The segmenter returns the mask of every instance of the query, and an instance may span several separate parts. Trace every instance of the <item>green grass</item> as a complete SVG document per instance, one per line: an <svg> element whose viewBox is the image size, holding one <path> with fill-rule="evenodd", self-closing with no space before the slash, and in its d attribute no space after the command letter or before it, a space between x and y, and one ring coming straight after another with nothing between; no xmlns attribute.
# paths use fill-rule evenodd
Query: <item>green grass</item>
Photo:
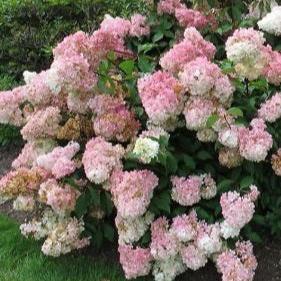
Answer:
<svg viewBox="0 0 281 281"><path fill-rule="evenodd" d="M80 255L69 255L58 258L57 259L44 256L40 251L40 243L26 239L20 234L18 225L12 220L3 215L0 215L0 280L3 281L121 281L125 280L124 276L120 269L115 265L101 260L98 261L88 256Z"/></svg>

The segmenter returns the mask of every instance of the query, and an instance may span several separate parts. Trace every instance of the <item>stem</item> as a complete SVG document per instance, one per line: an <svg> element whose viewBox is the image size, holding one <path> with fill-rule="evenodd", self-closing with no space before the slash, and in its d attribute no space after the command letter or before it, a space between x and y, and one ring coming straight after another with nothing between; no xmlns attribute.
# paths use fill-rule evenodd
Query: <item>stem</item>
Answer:
<svg viewBox="0 0 281 281"><path fill-rule="evenodd" d="M249 91L249 81L246 77L244 81L245 82L246 90L246 94L249 95L250 94Z"/></svg>
<svg viewBox="0 0 281 281"><path fill-rule="evenodd" d="M104 77L106 77L108 76L95 71L93 71L96 75ZM117 79L113 77L110 77L110 79L111 79L118 82L122 82L124 80Z"/></svg>
<svg viewBox="0 0 281 281"><path fill-rule="evenodd" d="M132 53L126 51L116 50L112 50L117 53L122 54L131 58L137 59L136 58L138 57Z"/></svg>
<svg viewBox="0 0 281 281"><path fill-rule="evenodd" d="M225 114L224 113L224 118L230 130L231 130L231 127L227 119Z"/></svg>

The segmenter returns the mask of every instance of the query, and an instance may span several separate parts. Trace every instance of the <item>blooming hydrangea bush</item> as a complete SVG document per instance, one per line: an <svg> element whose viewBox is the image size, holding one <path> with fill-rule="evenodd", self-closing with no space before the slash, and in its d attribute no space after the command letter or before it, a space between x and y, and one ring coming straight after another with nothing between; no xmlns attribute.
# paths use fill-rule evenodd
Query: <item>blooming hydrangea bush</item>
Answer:
<svg viewBox="0 0 281 281"><path fill-rule="evenodd" d="M39 240L44 239L42 250L44 254L56 257L87 246L91 243L98 248L104 238L112 242L117 232L119 258L127 279L132 279L152 273L156 281L169 281L187 270L198 270L212 260L225 281L252 280L257 266L251 241L241 241L241 235L254 216L255 204L260 194L259 188L245 178L241 185L224 190L220 174L246 163L257 166L271 158L272 168L277 176L281 176L281 153L276 146L281 139L267 127L281 118L281 92L275 91L258 105L258 110L244 118L243 111L236 106L238 89L245 84L245 98L251 99L249 85L259 78L279 88L281 82L281 54L266 43L264 33L253 28L239 28L229 35L225 45L227 60L215 61L217 47L203 36L216 28L215 19L203 12L190 9L179 0L160 0L151 19L138 14L129 19L106 17L98 29L89 35L81 31L67 37L53 50L54 60L50 68L40 73L24 72L25 85L0 94L0 122L22 127L21 134L26 143L17 159L12 164L13 169L0 179L0 199L13 199L15 210L34 211L35 217L20 227L22 234ZM258 23L260 28L278 35L279 6ZM208 165L208 160L212 159L212 152L218 158ZM231 65L231 71L226 71L225 64Z"/></svg>

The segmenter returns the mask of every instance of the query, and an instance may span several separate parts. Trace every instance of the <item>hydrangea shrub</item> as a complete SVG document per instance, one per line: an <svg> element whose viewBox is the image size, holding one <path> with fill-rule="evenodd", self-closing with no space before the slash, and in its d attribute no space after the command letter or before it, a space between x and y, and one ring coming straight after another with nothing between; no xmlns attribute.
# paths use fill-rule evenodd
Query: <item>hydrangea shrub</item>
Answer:
<svg viewBox="0 0 281 281"><path fill-rule="evenodd" d="M266 187L254 185L252 176L244 176L237 187L235 178L239 178L242 167L255 167L271 161L272 173L281 174L280 137L270 126L281 118L280 82L281 54L267 43L263 32L253 28L239 28L230 33L225 43L226 59L217 61L217 46L207 38L217 29L216 19L212 14L191 9L179 0L160 0L149 18L136 13L129 19L106 16L99 28L90 35L80 31L67 37L53 50L54 60L50 68L39 73L24 72L25 85L0 94L0 121L21 127L21 134L26 143L17 159L12 164L13 169L0 180L1 200L13 199L15 210L32 211L36 217L20 226L22 234L43 241L42 250L44 254L56 257L87 246L91 243L96 247L102 246L102 242L118 240L118 250L126 278L131 279L150 274L158 281L171 280L187 270L198 270L211 260L215 263L224 281L253 280L257 263L251 242L242 240L243 232L251 232L248 225L254 216L256 203ZM279 6L258 23L261 29L278 35ZM256 93L261 91L261 82L273 90L256 106ZM240 100L254 104L251 108L245 108ZM224 178L231 173L231 179Z"/></svg>

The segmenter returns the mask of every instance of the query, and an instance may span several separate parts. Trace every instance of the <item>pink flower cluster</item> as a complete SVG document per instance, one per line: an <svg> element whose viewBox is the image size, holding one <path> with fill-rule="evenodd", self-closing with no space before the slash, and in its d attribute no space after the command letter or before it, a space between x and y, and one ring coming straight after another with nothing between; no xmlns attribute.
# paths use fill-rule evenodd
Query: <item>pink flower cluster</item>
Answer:
<svg viewBox="0 0 281 281"><path fill-rule="evenodd" d="M139 37L149 35L150 33L150 29L149 25L147 25L146 21L147 21L146 17L139 14L134 14L131 18L131 24L130 31L130 35L133 36Z"/></svg>
<svg viewBox="0 0 281 281"><path fill-rule="evenodd" d="M228 126L220 130L218 136L218 141L225 147L220 150L219 156L219 160L222 165L230 168L239 166L242 162L243 158L249 161L258 162L264 161L273 144L272 136L266 130L266 125L264 120L273 122L273 121L278 115L278 94L272 97L272 99L264 103L259 111L259 117L252 120L249 127L247 128L243 126L233 125L232 122L228 122Z"/></svg>
<svg viewBox="0 0 281 281"><path fill-rule="evenodd" d="M239 128L239 151L241 155L246 159L250 161L259 162L265 160L266 157L273 144L273 140L271 135L266 131L266 125L262 119L253 119L250 124L252 128Z"/></svg>
<svg viewBox="0 0 281 281"><path fill-rule="evenodd" d="M101 23L100 28L103 31L109 32L115 36L123 37L124 38L129 35L139 37L150 34L150 28L147 24L146 21L146 17L139 14L133 14L130 20L127 20L122 18L116 17L118 18L113 18L107 14L103 22Z"/></svg>
<svg viewBox="0 0 281 281"><path fill-rule="evenodd" d="M268 122L274 122L280 118L281 116L281 93L277 93L274 95L269 99L263 103L258 111L258 116L264 120Z"/></svg>
<svg viewBox="0 0 281 281"><path fill-rule="evenodd" d="M213 98L217 99L219 103L228 105L231 100L234 89L226 75L223 75L219 67L215 64L208 61L206 57L199 57L194 60L190 62L185 65L183 71L179 73L180 81L184 87L186 91L190 93L190 95L195 96L203 96L207 98Z"/></svg>
<svg viewBox="0 0 281 281"><path fill-rule="evenodd" d="M186 206L191 206L199 202L201 198L200 193L200 188L202 184L202 179L198 176L190 176L190 177L186 179L187 178L174 177L171 179L173 187L172 192L172 199L177 202L181 205Z"/></svg>
<svg viewBox="0 0 281 281"><path fill-rule="evenodd" d="M222 213L225 220L229 226L236 229L240 229L244 227L248 223L249 223L253 216L255 208L254 202L257 198L259 194L255 186L251 186L251 191L247 194L241 197L240 194L235 191L233 192L224 193L221 197L220 202L222 209Z"/></svg>
<svg viewBox="0 0 281 281"><path fill-rule="evenodd" d="M213 198L216 194L217 189L216 188L216 184L210 175L205 174L200 176L191 176L187 178L181 177L177 177L175 176L171 178L172 186L173 186L172 191L172 199L177 202L181 205L186 206L191 206L199 202L202 199L200 198L209 199Z"/></svg>
<svg viewBox="0 0 281 281"><path fill-rule="evenodd" d="M164 217L160 217L151 224L151 242L149 248L145 248L135 247L130 244L123 244L119 245L120 261L125 272L126 278L134 278L149 274L151 267L155 280L172 280L178 275L184 272L186 269L197 270L207 264L208 258L216 260L220 272L223 273L224 278L231 278L227 276L228 272L233 272L233 274L240 274L237 265L239 261L243 267L248 269L248 273L253 276L256 266L256 261L252 251L252 245L248 242L237 242L235 251L230 250L223 246L223 239L221 235L221 229L219 224L208 224L203 221L199 221L195 211L191 211L188 215L184 214L175 217L170 225L168 219ZM223 257L226 257L229 253L233 253L236 260L235 264L230 261L223 267L224 261ZM246 196L256 199L257 193L256 189L252 187L252 191ZM224 279L228 281L237 279ZM238 279L241 280L249 280L247 279Z"/></svg>
<svg viewBox="0 0 281 281"><path fill-rule="evenodd" d="M268 81L273 84L277 86L279 86L281 83L281 53L277 51L273 51L271 47L272 46L267 46L266 50L268 62L264 69L263 70L263 74Z"/></svg>
<svg viewBox="0 0 281 281"><path fill-rule="evenodd" d="M221 251L222 247L222 242L219 224L208 224L203 221L204 222L199 222L197 230L197 234L195 242L195 244L199 250L203 252L207 257L211 257L212 255Z"/></svg>
<svg viewBox="0 0 281 281"><path fill-rule="evenodd" d="M212 63L205 57L199 57L185 65L183 71L179 73L180 81L185 88L191 95L188 101L187 101L183 112L186 120L186 126L188 129L197 131L197 138L203 142L211 142L216 141L218 133L233 121L231 120L227 125L225 120L228 119L228 114L225 109L231 105L234 89L228 77L222 74L222 72L216 64ZM211 128L207 128L207 120L213 113L219 118Z"/></svg>
<svg viewBox="0 0 281 281"><path fill-rule="evenodd" d="M96 135L104 137L107 140L116 140L120 142L125 142L133 138L137 133L140 126L139 121L135 119L135 114L126 107L125 103L121 99L103 95L98 95L89 101L89 108L93 111L95 115L93 119L93 127Z"/></svg>
<svg viewBox="0 0 281 281"><path fill-rule="evenodd" d="M25 98L25 94L24 87L15 88L15 89L11 91L0 92L0 122L3 124L8 124L6 123L12 124L16 126L20 126L24 124L25 119L24 118L23 113L20 108L20 106L23 102Z"/></svg>
<svg viewBox="0 0 281 281"><path fill-rule="evenodd" d="M78 192L72 188L68 185L60 186L57 181L53 179L49 179L49 180L41 184L40 187L38 194L39 196L39 200L44 203L50 206L56 213L61 214L65 214L69 213L74 210L76 202L76 198L78 197Z"/></svg>
<svg viewBox="0 0 281 281"><path fill-rule="evenodd" d="M173 119L181 113L183 106L184 99L183 95L182 88L178 80L168 73L166 72L158 71L153 74L148 75L138 80L138 88L140 97L145 110L149 117L152 122L157 125L164 125L169 119Z"/></svg>
<svg viewBox="0 0 281 281"><path fill-rule="evenodd" d="M72 173L76 170L76 164L72 159L80 149L80 145L76 142L70 142L67 146L63 147L58 147L54 148L51 152L38 156L36 161L38 166L43 168L47 171L51 173L55 178L59 179L64 177Z"/></svg>
<svg viewBox="0 0 281 281"><path fill-rule="evenodd" d="M179 243L171 231L169 231L169 224L168 220L164 217L160 217L152 223L151 228L151 242L150 247L151 253L154 259L159 260L166 260L170 258L176 256L179 251Z"/></svg>
<svg viewBox="0 0 281 281"><path fill-rule="evenodd" d="M59 124L61 120L60 109L57 107L48 107L46 108L38 111L30 116L29 117L27 121L27 124L22 128L21 132L23 139L30 141L40 138L55 138L59 128Z"/></svg>
<svg viewBox="0 0 281 281"><path fill-rule="evenodd" d="M161 13L174 14L176 10L176 9L181 7L181 0L162 0L160 1L159 2L157 8L158 13L163 14Z"/></svg>
<svg viewBox="0 0 281 281"><path fill-rule="evenodd" d="M186 127L190 130L194 130L198 131L203 129L206 127L206 123L208 119L212 114L216 112L216 108L214 103L213 101L209 99L205 99L201 97L195 97L190 99L186 102L185 107L183 113L185 117L186 123Z"/></svg>
<svg viewBox="0 0 281 281"><path fill-rule="evenodd" d="M114 171L110 179L110 189L113 199L113 201L118 212L123 218L132 218L140 216L145 213L148 206L153 195L153 191L158 184L158 179L156 175L152 172L147 170L142 170L138 171L136 170L131 172L123 171Z"/></svg>
<svg viewBox="0 0 281 281"><path fill-rule="evenodd" d="M171 232L175 235L180 242L188 242L194 239L197 233L197 216L195 211L191 211L188 215L184 214L180 216L174 217L172 223L171 228Z"/></svg>
<svg viewBox="0 0 281 281"><path fill-rule="evenodd" d="M87 178L92 182L99 184L103 183L108 180L111 174L114 169L121 169L122 167L121 159L124 154L124 148L120 145L116 145L114 146L110 143L106 141L101 137L97 137L90 140L86 145L85 151L83 155L82 161Z"/></svg>
<svg viewBox="0 0 281 281"><path fill-rule="evenodd" d="M216 262L218 269L222 274L222 280L225 281L243 280L252 281L253 279L255 270L257 266L257 262L255 257L253 253L253 245L248 241L246 242L237 242L235 250L227 250L221 253L217 258Z"/></svg>
<svg viewBox="0 0 281 281"><path fill-rule="evenodd" d="M12 166L15 169L22 167L30 168L36 165L36 161L39 156L43 154L45 154L51 151L55 148L56 142L50 139L51 140L41 140L33 141L26 143L18 157L13 161Z"/></svg>
<svg viewBox="0 0 281 281"><path fill-rule="evenodd" d="M195 271L206 265L207 261L208 261L206 256L204 255L203 251L199 250L194 244L189 244L189 245L185 247L181 250L181 254L183 262L187 267L187 268L192 270Z"/></svg>
<svg viewBox="0 0 281 281"><path fill-rule="evenodd" d="M206 57L207 59L211 59L214 57L216 49L212 43L205 41L201 35L194 27L190 27L185 30L184 35L184 39L179 43L174 45L172 49L167 52L160 60L160 64L164 70L166 70L172 73L176 73L184 69L185 65L198 57Z"/></svg>
<svg viewBox="0 0 281 281"><path fill-rule="evenodd" d="M188 9L185 5L181 5L181 7L176 9L175 12L175 16L179 23L181 27L190 27L203 28L207 26L209 22L208 23L208 19L205 15L198 11L192 9Z"/></svg>
<svg viewBox="0 0 281 281"><path fill-rule="evenodd" d="M200 12L192 9L188 9L185 4L181 3L181 0L162 0L158 3L157 10L159 14L165 13L170 14L175 16L181 26L186 28L187 27L191 27L202 28L208 25L208 21L207 17Z"/></svg>
<svg viewBox="0 0 281 281"><path fill-rule="evenodd" d="M52 102L52 91L49 87L47 83L47 78L49 74L50 70L46 70L48 71L43 71L37 74L38 73L29 73L25 72L24 75L26 85L24 86L26 94L25 97L29 102L36 106L40 106L40 107L44 106L53 105Z"/></svg>
<svg viewBox="0 0 281 281"><path fill-rule="evenodd" d="M132 246L128 245L121 245L123 246L119 246L118 250L120 255L120 262L122 266L125 273L126 278L129 279L133 279L142 276L148 275L151 269L151 265L152 257L150 253L150 249L144 249L139 247L133 248Z"/></svg>

